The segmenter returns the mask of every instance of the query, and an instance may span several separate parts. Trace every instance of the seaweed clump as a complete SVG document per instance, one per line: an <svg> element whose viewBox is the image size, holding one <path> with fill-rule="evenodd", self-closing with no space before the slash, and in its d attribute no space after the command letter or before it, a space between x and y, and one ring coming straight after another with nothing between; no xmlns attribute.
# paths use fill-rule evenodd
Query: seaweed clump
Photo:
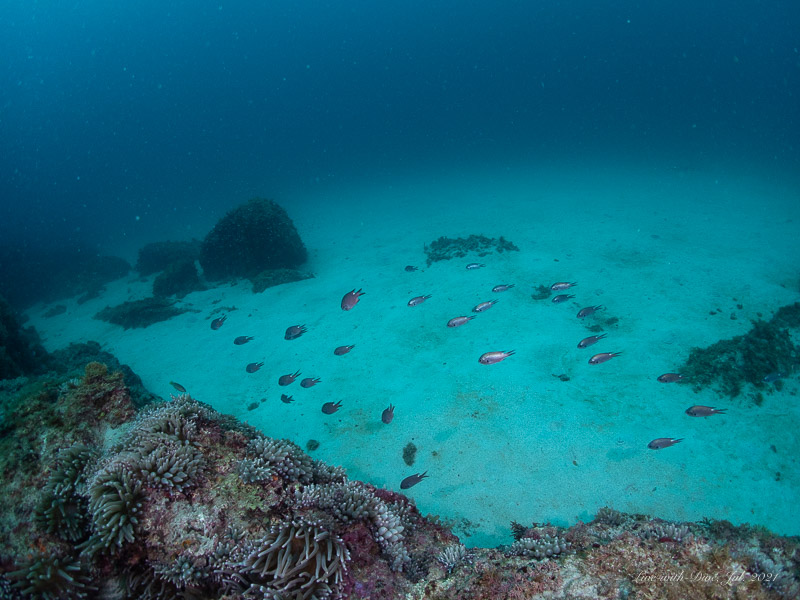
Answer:
<svg viewBox="0 0 800 600"><path fill-rule="evenodd" d="M424 247L428 266L435 262L465 257L470 252L480 257L487 256L493 251L500 253L507 251L519 251L518 247L503 237L494 238L473 234L466 238L450 238L442 236Z"/></svg>
<svg viewBox="0 0 800 600"><path fill-rule="evenodd" d="M188 308L179 308L175 306L175 302L162 298L151 297L140 300L128 301L116 306L105 308L97 313L94 318L121 326L125 329L136 328L145 328L155 323L166 320L188 311Z"/></svg>
<svg viewBox="0 0 800 600"><path fill-rule="evenodd" d="M194 261L188 260L181 260L169 264L162 273L157 276L153 283L153 294L157 297L162 297L174 295L181 299L189 293L206 289L200 280Z"/></svg>
<svg viewBox="0 0 800 600"><path fill-rule="evenodd" d="M790 330L800 328L800 302L781 308L770 321L756 320L748 333L725 340L721 340L706 348L693 348L685 364L678 371L699 390L703 387L712 386L722 393L732 397L739 396L747 384L760 391L771 389L769 375L784 377L791 373L800 360L800 347L793 343Z"/></svg>

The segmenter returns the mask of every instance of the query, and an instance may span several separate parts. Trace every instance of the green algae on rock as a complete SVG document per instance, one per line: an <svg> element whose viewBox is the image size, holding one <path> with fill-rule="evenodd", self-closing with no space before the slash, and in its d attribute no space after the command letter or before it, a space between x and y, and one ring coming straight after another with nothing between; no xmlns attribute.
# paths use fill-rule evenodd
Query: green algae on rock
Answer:
<svg viewBox="0 0 800 600"><path fill-rule="evenodd" d="M427 257L427 265L429 266L434 262L464 257L470 254L480 257L487 256L493 251L500 253L507 251L519 251L518 247L503 237L494 238L473 234L466 238L450 238L443 236L434 241L429 245L424 245L424 250Z"/></svg>

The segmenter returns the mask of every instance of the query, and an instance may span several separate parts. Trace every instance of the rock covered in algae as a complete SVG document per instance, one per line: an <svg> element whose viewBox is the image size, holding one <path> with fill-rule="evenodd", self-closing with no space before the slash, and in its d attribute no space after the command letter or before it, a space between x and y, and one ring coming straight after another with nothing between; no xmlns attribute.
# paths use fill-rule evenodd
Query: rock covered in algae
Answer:
<svg viewBox="0 0 800 600"><path fill-rule="evenodd" d="M198 598L228 600L251 598L462 599L735 598L798 598L798 539L776 536L764 529L711 520L695 523L675 523L603 508L593 521L564 528L542 523L509 525L509 544L498 548L467 548L435 517L422 517L411 498L348 478L343 470L313 459L292 441L272 439L184 394L136 411L120 374L92 362L81 377L62 381L44 378L8 388L0 447L4 477L0 482L0 598Z"/></svg>

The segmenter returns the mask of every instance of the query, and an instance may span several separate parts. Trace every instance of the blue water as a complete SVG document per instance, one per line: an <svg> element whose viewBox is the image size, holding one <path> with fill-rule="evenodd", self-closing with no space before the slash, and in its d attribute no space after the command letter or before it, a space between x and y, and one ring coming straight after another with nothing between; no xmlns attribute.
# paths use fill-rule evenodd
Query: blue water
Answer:
<svg viewBox="0 0 800 600"><path fill-rule="evenodd" d="M37 244L81 241L111 252L133 254L140 243L153 239L201 237L223 211L253 195L268 195L290 207L294 198L380 177L401 177L423 166L464 165L614 155L672 162L680 169L699 161L739 161L789 172L798 168L799 6L796 2L519 2L410 1L406 2L158 2L146 0L128 5L103 2L40 3L5 1L0 9L0 156L1 239Z"/></svg>

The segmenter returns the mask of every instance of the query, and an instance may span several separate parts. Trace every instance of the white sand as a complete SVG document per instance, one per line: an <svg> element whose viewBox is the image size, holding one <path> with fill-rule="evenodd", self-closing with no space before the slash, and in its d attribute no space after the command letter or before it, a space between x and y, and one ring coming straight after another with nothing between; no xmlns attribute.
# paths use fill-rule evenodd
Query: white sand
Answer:
<svg viewBox="0 0 800 600"><path fill-rule="evenodd" d="M663 385L654 378L681 365L690 349L746 332L759 311L768 319L777 308L798 301L800 200L796 187L742 173L689 172L684 170L550 165L535 168L437 173L327 192L286 206L311 253L309 266L316 278L251 294L249 281L189 295L183 300L196 311L150 327L126 331L91 317L103 307L150 295L152 279L142 282L134 276L110 285L103 297L80 305L68 300L66 314L44 319L45 305L30 310L31 319L51 351L72 341L97 340L136 371L150 390L167 398L171 379L182 383L193 396L262 429L268 436L289 438L304 447L310 438L321 441L313 456L346 467L350 476L397 490L405 476L426 470L430 477L408 491L423 512L457 520L457 531L470 546L510 543L510 521L571 523L591 517L601 505L683 521L710 517L762 524L780 533L800 533L797 376L757 408L744 396L731 400L708 391L696 395L688 385ZM444 235L455 237L475 233L508 238L521 250L482 258L488 267L469 272L463 267L474 258L426 264L422 245ZM590 332L575 315L579 307L596 304L621 320L604 341L585 351L575 345ZM530 299L534 286L563 280L579 282L574 301L559 305ZM476 302L498 298L500 303L461 328L446 328L447 319L469 313ZM278 376L296 371L323 379L315 388L278 387ZM728 408L728 414L705 419L688 417L683 410L695 403ZM477 363L482 352L515 349L517 354L496 366ZM341 295L356 287L368 292L351 312L340 310ZM649 440L663 436L686 438L682 444L659 451L647 450ZM624 351L623 355L597 367L586 364L590 355L602 351ZM208 326L218 307L236 307L218 332ZM310 331L294 342L282 339L286 327L304 323ZM401 450L410 440L419 448L415 465L405 466ZM390 402L397 407L394 422L384 426L379 415ZM339 399L344 405L335 415L321 414L321 404ZM425 293L434 297L418 307L405 306L410 298ZM494 295L490 289L498 283L516 283L511 291ZM255 374L245 373L245 364L262 360L267 364ZM334 347L356 344L350 355L333 356ZM239 334L256 338L242 347L231 342ZM295 404L280 403L282 392L294 395ZM251 412L246 406L262 398L267 400ZM407 263L421 267L420 272L404 272ZM552 375L565 373L571 378L564 383Z"/></svg>

